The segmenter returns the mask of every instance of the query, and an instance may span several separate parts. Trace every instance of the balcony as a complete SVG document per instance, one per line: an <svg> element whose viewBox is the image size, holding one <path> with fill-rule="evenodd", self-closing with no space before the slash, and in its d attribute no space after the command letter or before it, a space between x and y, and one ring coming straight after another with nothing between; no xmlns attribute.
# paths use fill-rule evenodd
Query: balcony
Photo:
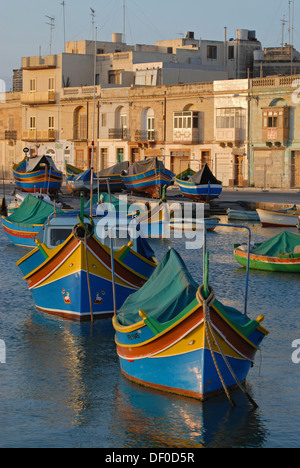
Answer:
<svg viewBox="0 0 300 468"><path fill-rule="evenodd" d="M56 102L56 95L55 91L50 91L46 92L39 92L23 93L21 96L21 104L26 105L34 105L51 104L55 104Z"/></svg>
<svg viewBox="0 0 300 468"><path fill-rule="evenodd" d="M198 128L185 128L181 129L174 129L173 132L173 142L175 143L186 144L186 145L190 144L190 145L199 143L199 132Z"/></svg>
<svg viewBox="0 0 300 468"><path fill-rule="evenodd" d="M49 130L32 130L22 131L22 141L31 142L51 142L56 140L56 131L51 129L52 130L48 129Z"/></svg>
<svg viewBox="0 0 300 468"><path fill-rule="evenodd" d="M149 142L149 143L157 141L158 137L157 131L151 130L146 131L136 130L135 135L135 141L140 142Z"/></svg>
<svg viewBox="0 0 300 468"><path fill-rule="evenodd" d="M126 128L110 128L108 134L108 138L112 140L120 140L127 141L128 133L129 135L129 130Z"/></svg>
<svg viewBox="0 0 300 468"><path fill-rule="evenodd" d="M216 135L216 140L220 145L221 146L226 146L237 145L241 142L243 141L243 130L240 128L218 128L217 127L215 137Z"/></svg>
<svg viewBox="0 0 300 468"><path fill-rule="evenodd" d="M271 145L279 146L287 144L289 137L289 118L290 108L286 106L287 107L270 107L262 109L263 113L262 139L266 144L268 146L273 146Z"/></svg>
<svg viewBox="0 0 300 468"><path fill-rule="evenodd" d="M5 140L11 140L16 141L17 139L17 131L13 130L6 130L5 133Z"/></svg>

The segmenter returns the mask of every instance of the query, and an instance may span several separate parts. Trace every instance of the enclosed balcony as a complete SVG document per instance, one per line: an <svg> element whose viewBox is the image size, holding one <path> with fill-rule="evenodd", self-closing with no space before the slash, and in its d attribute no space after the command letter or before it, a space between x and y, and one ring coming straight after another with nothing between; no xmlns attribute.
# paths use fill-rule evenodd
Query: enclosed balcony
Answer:
<svg viewBox="0 0 300 468"><path fill-rule="evenodd" d="M33 142L48 142L55 141L56 137L56 131L51 129L47 129L49 130L27 130L22 132L22 141Z"/></svg>
<svg viewBox="0 0 300 468"><path fill-rule="evenodd" d="M51 104L55 104L56 102L56 95L55 91L50 91L46 92L39 92L23 93L21 96L21 104L26 105L34 105Z"/></svg>
<svg viewBox="0 0 300 468"><path fill-rule="evenodd" d="M286 145L288 141L289 137L289 121L290 109L287 105L283 107L270 107L262 109L263 118L262 127L262 139L266 144L268 146L277 146Z"/></svg>
<svg viewBox="0 0 300 468"><path fill-rule="evenodd" d="M245 140L245 113L244 109L240 108L221 108L216 110L216 124L215 137L217 142L222 146L234 146L238 145Z"/></svg>
<svg viewBox="0 0 300 468"><path fill-rule="evenodd" d="M199 116L198 112L186 111L181 112L174 112L173 121L173 143L190 144L199 144Z"/></svg>

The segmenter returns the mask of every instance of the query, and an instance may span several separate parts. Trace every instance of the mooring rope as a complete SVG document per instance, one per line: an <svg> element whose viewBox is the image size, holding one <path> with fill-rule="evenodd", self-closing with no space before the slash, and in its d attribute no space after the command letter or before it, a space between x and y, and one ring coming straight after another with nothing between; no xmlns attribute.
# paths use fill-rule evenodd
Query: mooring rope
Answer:
<svg viewBox="0 0 300 468"><path fill-rule="evenodd" d="M202 305L204 318L205 330L206 335L209 347L212 357L215 366L222 385L227 397L232 405L233 406L237 406L231 397L222 375L216 360L215 353L212 346L210 335L210 333L227 367L235 381L237 385L240 389L246 396L254 407L257 408L258 406L253 399L242 385L236 376L221 347L214 332L213 327L211 322L210 311L210 307L213 303L215 299L215 294L213 288L210 287L210 293L207 299L204 297L202 292L204 287L200 286L197 291L196 296L198 303Z"/></svg>
<svg viewBox="0 0 300 468"><path fill-rule="evenodd" d="M91 290L89 272L88 258L87 249L87 233L85 232L84 244L85 248L85 254L86 266L87 276L88 290L90 307L91 319L92 324L93 322L93 308L92 303Z"/></svg>

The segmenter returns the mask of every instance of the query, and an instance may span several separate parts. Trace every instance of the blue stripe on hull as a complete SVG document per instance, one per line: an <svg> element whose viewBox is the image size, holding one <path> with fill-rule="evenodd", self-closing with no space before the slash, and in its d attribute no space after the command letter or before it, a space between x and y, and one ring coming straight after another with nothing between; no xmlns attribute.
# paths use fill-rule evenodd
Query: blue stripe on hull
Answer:
<svg viewBox="0 0 300 468"><path fill-rule="evenodd" d="M120 357L120 363L122 371L128 376L150 387L152 385L162 387L161 389L175 393L184 394L191 392L196 393L195 397L202 399L212 394L223 390L222 384L214 364L210 351L206 348L189 353L168 357L139 359L132 362ZM228 357L227 358L237 377L240 382L245 381L251 366L250 361ZM235 385L235 381L220 354L215 353L216 359L222 375L227 387Z"/></svg>
<svg viewBox="0 0 300 468"><path fill-rule="evenodd" d="M36 307L45 311L78 317L86 315L90 316L90 305L88 288L87 275L85 271L81 271L40 287L31 290ZM93 314L98 314L113 313L114 309L113 303L112 286L111 282L100 277L90 274L90 280L92 304ZM125 287L116 284L116 294L117 308L120 308L129 295L137 290ZM64 298L70 297L70 302L65 302ZM101 303L95 303L97 296Z"/></svg>

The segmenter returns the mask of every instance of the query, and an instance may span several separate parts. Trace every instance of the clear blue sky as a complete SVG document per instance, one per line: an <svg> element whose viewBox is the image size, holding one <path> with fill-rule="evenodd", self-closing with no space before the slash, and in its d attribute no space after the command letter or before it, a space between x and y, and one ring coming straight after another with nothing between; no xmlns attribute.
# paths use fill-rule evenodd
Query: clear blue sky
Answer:
<svg viewBox="0 0 300 468"><path fill-rule="evenodd" d="M257 36L263 47L280 46L282 34L282 18L289 19L289 0L283 0L150 0L126 0L126 43L131 44L139 43L152 44L157 40L178 38L187 31L194 31L197 39L223 40L226 25L228 38L235 37L237 29L256 30ZM50 21L46 16L55 17L55 27L52 40L52 53L59 53L63 51L64 33L62 0L0 0L0 79L11 80L13 69L21 67L21 57L25 56L38 55L40 49L43 56L50 53L50 26L46 23ZM96 11L95 22L98 40L110 41L112 32L123 32L123 0L65 0L66 41L92 39L92 19L90 7ZM299 0L295 0L294 45L300 50L300 11ZM288 42L288 23L285 27L285 42Z"/></svg>

